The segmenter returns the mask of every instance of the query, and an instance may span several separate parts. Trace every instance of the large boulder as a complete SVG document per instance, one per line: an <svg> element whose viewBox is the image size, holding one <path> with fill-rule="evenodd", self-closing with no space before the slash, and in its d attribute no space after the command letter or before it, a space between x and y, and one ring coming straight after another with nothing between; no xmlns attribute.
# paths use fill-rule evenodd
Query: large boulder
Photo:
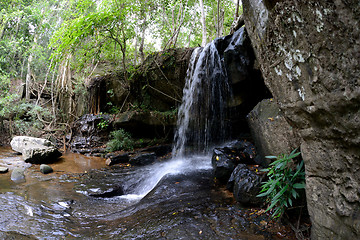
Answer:
<svg viewBox="0 0 360 240"><path fill-rule="evenodd" d="M44 139L25 136L15 136L10 143L13 150L22 153L24 161L28 163L38 164L45 163L54 162L62 155L56 147L48 140Z"/></svg>
<svg viewBox="0 0 360 240"><path fill-rule="evenodd" d="M295 2L288 0L279 1L251 0L243 0L245 24L251 39L266 84L269 88L287 120L298 134L301 140L301 153L305 163L306 173L306 192L308 208L312 223L312 239L360 239L360 147L360 67L360 5L358 0L320 1L299 0Z"/></svg>
<svg viewBox="0 0 360 240"><path fill-rule="evenodd" d="M257 147L257 151L260 156L266 161L265 157L270 155L275 156L286 153L289 153L295 149L300 147L300 138L294 133L293 129L286 120L278 106L276 102L271 99L265 99L257 104L253 110L249 113L247 118L251 132Z"/></svg>

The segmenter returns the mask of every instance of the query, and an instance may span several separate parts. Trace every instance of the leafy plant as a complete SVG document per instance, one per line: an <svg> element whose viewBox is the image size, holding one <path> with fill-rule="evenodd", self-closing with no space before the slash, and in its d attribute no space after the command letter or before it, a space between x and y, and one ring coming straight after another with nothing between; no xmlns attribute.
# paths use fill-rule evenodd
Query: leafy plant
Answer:
<svg viewBox="0 0 360 240"><path fill-rule="evenodd" d="M101 120L97 125L98 128L102 130L105 129L107 129L109 125L109 121L105 119L101 119Z"/></svg>
<svg viewBox="0 0 360 240"><path fill-rule="evenodd" d="M127 150L133 150L135 142L134 141L131 136L131 134L127 132L123 129L119 129L110 133L110 136L113 138L107 143L107 147L108 151Z"/></svg>
<svg viewBox="0 0 360 240"><path fill-rule="evenodd" d="M265 158L273 159L277 159L271 163L269 168L261 170L267 172L268 180L262 183L260 194L256 197L267 197L266 201L270 204L266 211L273 210L272 217L276 218L281 217L287 208L293 206L293 199L299 198L299 190L305 188L305 176L304 165L303 160L297 165L295 171L291 167L291 163L293 159L300 155L300 152L296 152L297 148L288 155L284 154L279 156L268 156Z"/></svg>

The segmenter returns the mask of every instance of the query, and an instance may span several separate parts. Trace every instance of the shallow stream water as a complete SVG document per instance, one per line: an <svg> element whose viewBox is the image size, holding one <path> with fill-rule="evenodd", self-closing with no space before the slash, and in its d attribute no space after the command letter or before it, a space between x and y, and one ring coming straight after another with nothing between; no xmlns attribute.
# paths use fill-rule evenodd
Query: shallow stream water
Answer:
<svg viewBox="0 0 360 240"><path fill-rule="evenodd" d="M40 173L38 165L24 165L21 156L16 155L8 148L0 148L0 165L10 167L9 173L0 174L0 239L274 239L282 228L269 231L262 225L266 219L257 219L250 221L249 211L234 204L232 195L214 186L209 156L195 156L185 159L178 159L159 162L145 167L118 166L106 167L103 159L74 154L66 154L57 162L51 165L54 170L51 174L44 175ZM91 193L107 190L115 186L122 186L126 194L109 198L91 197ZM27 168L25 172L26 183L15 183L10 180L11 171L16 166L23 166Z"/></svg>

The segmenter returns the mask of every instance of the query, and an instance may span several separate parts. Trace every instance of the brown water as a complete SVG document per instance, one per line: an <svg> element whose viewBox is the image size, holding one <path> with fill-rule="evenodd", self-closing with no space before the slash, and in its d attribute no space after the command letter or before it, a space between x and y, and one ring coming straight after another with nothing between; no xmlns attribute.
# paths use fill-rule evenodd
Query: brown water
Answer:
<svg viewBox="0 0 360 240"><path fill-rule="evenodd" d="M16 156L9 148L0 148L0 165L7 165L10 169L10 173L0 174L0 239L277 239L277 233L284 234L284 229L275 224L271 225L269 219L264 216L256 217L258 214L251 214L252 209L243 209L239 206L233 204L233 196L227 192L214 187L211 170L206 166L197 170L166 174L144 198L133 197L135 189L147 178L157 172L162 172L167 163L157 163L151 166L126 168L118 166L107 167L103 159L74 154L66 154L57 162L51 165L55 172L47 175L40 173L38 165L24 165L20 156ZM123 185L126 195L109 198L101 198L91 197L89 193L109 189L115 185ZM16 166L25 166L26 183L15 183L10 180L11 171Z"/></svg>

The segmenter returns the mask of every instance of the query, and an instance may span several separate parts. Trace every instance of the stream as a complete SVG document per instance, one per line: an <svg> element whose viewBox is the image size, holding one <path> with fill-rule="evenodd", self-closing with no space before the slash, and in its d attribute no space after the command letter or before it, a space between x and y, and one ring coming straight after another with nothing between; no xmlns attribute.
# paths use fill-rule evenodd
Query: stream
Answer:
<svg viewBox="0 0 360 240"><path fill-rule="evenodd" d="M0 239L7 239L275 239L286 230L276 225L271 230L263 224L270 220L263 217L251 219L251 214L258 210L243 208L235 204L233 196L222 188L215 186L209 156L192 156L188 158L159 161L152 165L141 167L134 167L126 165L117 165L109 167L105 167L103 159L75 154L66 154L57 162L51 165L55 172L45 175L39 172L39 165L24 165L20 155L16 155L11 149L2 147L0 151L0 165L10 167L10 172L0 175ZM19 166L21 163L27 168L25 173L26 183L15 183L10 180L10 174L14 166ZM105 191L119 185L123 187L124 195L105 198L91 196L97 192Z"/></svg>
<svg viewBox="0 0 360 240"><path fill-rule="evenodd" d="M10 167L10 173L0 174L0 239L7 239L207 239L294 239L289 229L270 219L270 214L261 209L243 207L235 203L233 195L222 186L218 186L214 180L210 156L205 153L211 153L212 147L229 140L229 127L227 121L227 102L231 96L230 84L218 49L221 38L210 43L205 48L197 48L192 54L185 82L182 103L179 108L177 127L171 159L163 160L159 159L153 164L145 166L132 166L123 163L106 168L104 159L67 153L51 166L55 171L47 175L41 174L38 165L25 164L21 156L17 155L8 148L0 148L0 165ZM26 183L15 183L10 180L10 174L16 165L25 168ZM241 30L238 36L242 43L245 37Z"/></svg>

